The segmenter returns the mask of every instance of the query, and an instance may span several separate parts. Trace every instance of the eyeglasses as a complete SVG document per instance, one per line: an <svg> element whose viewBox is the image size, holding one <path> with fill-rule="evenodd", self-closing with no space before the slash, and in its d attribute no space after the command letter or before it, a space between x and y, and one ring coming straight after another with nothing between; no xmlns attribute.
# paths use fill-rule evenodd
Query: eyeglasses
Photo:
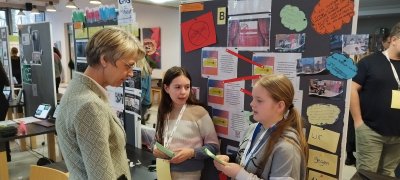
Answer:
<svg viewBox="0 0 400 180"><path fill-rule="evenodd" d="M136 61L135 63L131 65L123 60L121 60L125 65L128 69L132 69L136 67Z"/></svg>

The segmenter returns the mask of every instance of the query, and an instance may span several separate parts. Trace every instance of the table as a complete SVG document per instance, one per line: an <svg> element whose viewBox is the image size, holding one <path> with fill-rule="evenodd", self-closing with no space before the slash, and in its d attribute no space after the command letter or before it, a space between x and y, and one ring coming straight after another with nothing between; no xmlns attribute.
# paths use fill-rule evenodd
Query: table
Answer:
<svg viewBox="0 0 400 180"><path fill-rule="evenodd" d="M9 102L9 107L7 116L8 118L6 119L13 120L11 119L22 118L24 115L24 110L25 104L19 100L13 100ZM36 137L32 136L31 138L30 136L30 142L32 150L37 148L37 144ZM27 150L26 146L26 142L25 138L20 140L22 141L21 142L20 147L22 151L26 151ZM19 113L17 109L22 108L22 113ZM13 112L14 110L14 114Z"/></svg>
<svg viewBox="0 0 400 180"><path fill-rule="evenodd" d="M11 140L24 138L26 137L30 137L38 135L47 134L48 153L51 160L56 161L55 142L55 133L56 131L54 126L50 127L46 127L35 124L29 123L31 124L26 124L27 130L27 134L23 135L17 135L12 137L8 137L6 138L0 137L0 180L8 180L9 178L8 166L7 161L5 145L3 142L6 142Z"/></svg>

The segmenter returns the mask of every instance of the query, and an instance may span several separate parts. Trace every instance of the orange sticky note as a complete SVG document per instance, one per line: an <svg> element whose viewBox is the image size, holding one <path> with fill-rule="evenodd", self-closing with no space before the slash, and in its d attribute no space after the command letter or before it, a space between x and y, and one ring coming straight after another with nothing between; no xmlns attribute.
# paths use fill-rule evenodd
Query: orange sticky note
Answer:
<svg viewBox="0 0 400 180"><path fill-rule="evenodd" d="M199 11L203 11L204 9L204 4L202 3L191 3L189 4L181 4L180 7L180 11L183 12L188 12Z"/></svg>

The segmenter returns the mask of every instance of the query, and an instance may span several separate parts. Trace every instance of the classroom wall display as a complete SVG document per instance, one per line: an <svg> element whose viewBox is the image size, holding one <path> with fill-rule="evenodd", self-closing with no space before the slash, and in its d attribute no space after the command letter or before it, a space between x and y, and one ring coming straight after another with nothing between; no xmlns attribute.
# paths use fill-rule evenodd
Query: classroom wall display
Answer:
<svg viewBox="0 0 400 180"><path fill-rule="evenodd" d="M41 103L49 104L53 107L55 107L57 99L55 87L55 81L54 66L51 30L51 25L47 22L41 23L23 25L19 25L19 34L21 35L19 40L20 46L20 52L22 76L23 81L22 86L24 91L25 103L25 115L30 116L34 115L37 108Z"/></svg>
<svg viewBox="0 0 400 180"><path fill-rule="evenodd" d="M220 22L214 25L215 30L216 42L191 51L185 51L185 39L181 38L181 65L191 73L193 86L198 87L200 101L212 108L211 116L218 134L221 139L221 153L231 153L236 150L242 134L250 123L254 121L251 115L250 108L252 85L262 75L275 74L283 74L289 77L295 89L294 106L300 111L304 121L305 133L310 147L309 156L308 172L310 176L340 179L344 164L345 146L349 108L349 89L350 79L356 70L346 54L342 54L343 42L342 34L352 34L352 20L354 12L354 1L348 0L338 2L333 0L325 1L320 0L280 1L244 0L219 0L202 2L205 8L187 12L181 12L181 24L190 21L206 13L211 12L213 17L219 17L221 12L217 10L226 7L228 13L225 24ZM229 74L223 73L220 62L230 61L238 68L229 68ZM352 35L345 45L365 43L363 36L350 42ZM337 45L333 49L340 49L336 55L330 45L334 40ZM330 17L335 14L335 18L328 18L321 15L325 12ZM255 7L251 5L264 3L268 5ZM235 104L227 99L235 99ZM296 9L295 13L287 10ZM328 162L329 166L320 162ZM244 6L234 6L240 4ZM239 96L236 92L244 96Z"/></svg>

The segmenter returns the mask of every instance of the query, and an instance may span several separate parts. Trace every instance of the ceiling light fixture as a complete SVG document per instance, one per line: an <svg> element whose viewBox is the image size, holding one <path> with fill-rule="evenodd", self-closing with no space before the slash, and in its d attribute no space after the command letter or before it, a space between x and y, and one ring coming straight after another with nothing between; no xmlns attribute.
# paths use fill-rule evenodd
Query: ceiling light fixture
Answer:
<svg viewBox="0 0 400 180"><path fill-rule="evenodd" d="M90 0L89 3L94 4L101 4L103 3L99 0Z"/></svg>
<svg viewBox="0 0 400 180"><path fill-rule="evenodd" d="M46 11L51 12L55 12L56 10L56 9L52 1L49 1L49 3L46 7Z"/></svg>
<svg viewBox="0 0 400 180"><path fill-rule="evenodd" d="M72 1L74 0L69 0L69 1L66 5L67 9L68 8L74 9L77 8L76 4Z"/></svg>
<svg viewBox="0 0 400 180"><path fill-rule="evenodd" d="M32 7L31 14L40 14L37 8L36 9L36 5L33 5Z"/></svg>
<svg viewBox="0 0 400 180"><path fill-rule="evenodd" d="M152 2L160 4L170 1L172 0L151 0Z"/></svg>
<svg viewBox="0 0 400 180"><path fill-rule="evenodd" d="M20 9L17 15L20 16L25 16L25 14L22 9Z"/></svg>

